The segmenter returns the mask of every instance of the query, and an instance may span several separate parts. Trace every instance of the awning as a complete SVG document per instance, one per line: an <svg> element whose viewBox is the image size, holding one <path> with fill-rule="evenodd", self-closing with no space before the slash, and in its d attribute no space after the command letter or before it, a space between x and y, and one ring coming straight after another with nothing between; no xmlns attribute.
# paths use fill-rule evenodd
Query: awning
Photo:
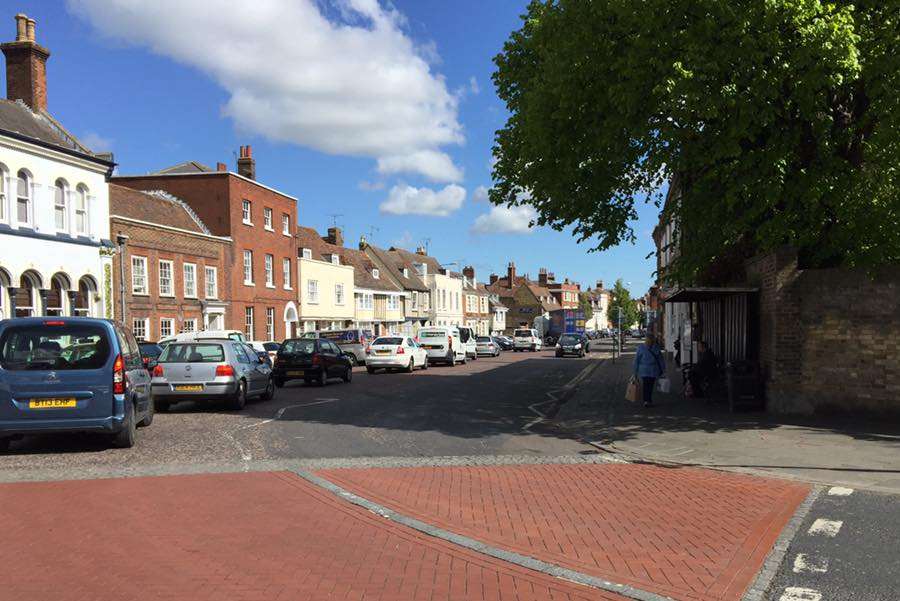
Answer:
<svg viewBox="0 0 900 601"><path fill-rule="evenodd" d="M662 302L667 303L676 303L699 302L717 299L724 297L742 294L750 294L759 292L759 288L739 287L698 287L694 288L683 288L678 290Z"/></svg>

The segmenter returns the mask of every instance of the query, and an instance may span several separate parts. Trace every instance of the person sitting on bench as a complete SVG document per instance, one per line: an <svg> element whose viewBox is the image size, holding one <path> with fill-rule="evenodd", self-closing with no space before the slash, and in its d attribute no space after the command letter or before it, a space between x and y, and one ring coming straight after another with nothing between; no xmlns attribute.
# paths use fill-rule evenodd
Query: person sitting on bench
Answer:
<svg viewBox="0 0 900 601"><path fill-rule="evenodd" d="M690 370L690 383L695 397L705 397L711 384L718 380L719 375L718 364L718 360L714 352L710 349L705 341L699 341L698 345L699 359Z"/></svg>

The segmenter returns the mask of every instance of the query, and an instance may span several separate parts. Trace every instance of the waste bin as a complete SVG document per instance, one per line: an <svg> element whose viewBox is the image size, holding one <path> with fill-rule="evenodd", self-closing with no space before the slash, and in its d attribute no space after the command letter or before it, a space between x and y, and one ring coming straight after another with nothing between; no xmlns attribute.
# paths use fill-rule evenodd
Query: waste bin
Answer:
<svg viewBox="0 0 900 601"><path fill-rule="evenodd" d="M737 361L729 363L726 367L726 372L729 406L732 412L739 408L752 408L757 409L762 408L763 402L760 387L760 372L759 365L752 361Z"/></svg>

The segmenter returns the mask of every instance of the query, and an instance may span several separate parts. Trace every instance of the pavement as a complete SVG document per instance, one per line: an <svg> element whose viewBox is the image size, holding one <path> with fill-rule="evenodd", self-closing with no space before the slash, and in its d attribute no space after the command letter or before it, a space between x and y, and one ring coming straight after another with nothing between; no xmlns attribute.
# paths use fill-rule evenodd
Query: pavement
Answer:
<svg viewBox="0 0 900 601"><path fill-rule="evenodd" d="M701 399L682 399L680 391L680 373L670 370L673 389L669 395L655 394L655 407L651 409L624 401L624 390L632 371L633 351L614 361L606 354L602 366L595 370L573 399L560 407L552 427L608 450L644 460L720 468L769 476L792 478L824 485L835 485L900 494L900 424L870 422L843 417L821 418L770 415L763 412L730 413L724 403L707 404Z"/></svg>

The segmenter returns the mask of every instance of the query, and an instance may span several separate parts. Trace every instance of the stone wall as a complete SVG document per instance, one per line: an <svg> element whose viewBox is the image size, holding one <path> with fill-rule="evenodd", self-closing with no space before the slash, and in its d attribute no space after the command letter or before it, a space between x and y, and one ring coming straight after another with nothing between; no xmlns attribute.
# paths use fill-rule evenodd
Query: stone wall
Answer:
<svg viewBox="0 0 900 601"><path fill-rule="evenodd" d="M900 266L884 268L873 273L851 269L798 269L796 253L789 249L781 249L746 262L749 282L760 288L760 358L765 375L768 406L771 411L783 413L845 413L855 415L887 415L900 417Z"/></svg>

